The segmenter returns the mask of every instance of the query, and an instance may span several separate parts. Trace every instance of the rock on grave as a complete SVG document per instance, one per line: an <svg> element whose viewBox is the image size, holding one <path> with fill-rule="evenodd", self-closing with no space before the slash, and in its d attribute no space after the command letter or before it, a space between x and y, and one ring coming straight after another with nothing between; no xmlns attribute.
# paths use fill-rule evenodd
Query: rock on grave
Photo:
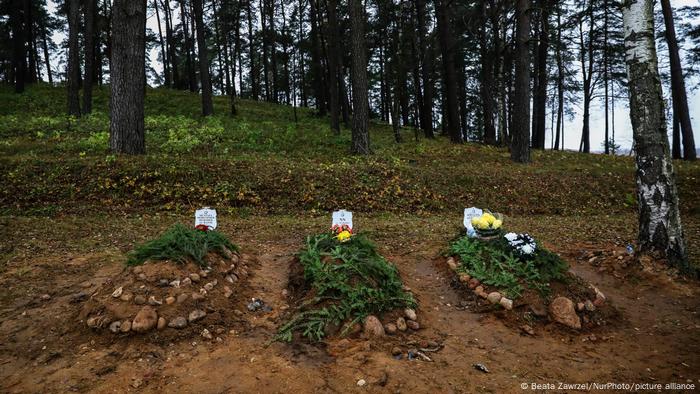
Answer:
<svg viewBox="0 0 700 394"><path fill-rule="evenodd" d="M447 264L450 269L452 270L456 270L458 266L454 258L453 257L449 257L447 260Z"/></svg>
<svg viewBox="0 0 700 394"><path fill-rule="evenodd" d="M376 316L370 315L365 318L363 326L363 330L366 335L370 338L379 337L383 337L385 334L384 328L382 324Z"/></svg>
<svg viewBox="0 0 700 394"><path fill-rule="evenodd" d="M146 298L142 295L136 295L134 298L134 303L137 305L142 305L146 303Z"/></svg>
<svg viewBox="0 0 700 394"><path fill-rule="evenodd" d="M581 328L581 322L579 317L576 313L574 303L568 298L559 296L549 305L549 311L552 316L553 320L570 328L579 329Z"/></svg>
<svg viewBox="0 0 700 394"><path fill-rule="evenodd" d="M393 323L386 323L384 327L386 333L390 335L392 335L396 333L398 329L397 330L397 326Z"/></svg>
<svg viewBox="0 0 700 394"><path fill-rule="evenodd" d="M205 328L205 329L202 330L201 335L204 338L209 340L213 339L213 336L209 330Z"/></svg>
<svg viewBox="0 0 700 394"><path fill-rule="evenodd" d="M412 320L417 320L417 315L414 309L410 308L406 308L405 310L404 308L404 315L407 319Z"/></svg>
<svg viewBox="0 0 700 394"><path fill-rule="evenodd" d="M183 328L187 326L187 319L181 316L180 316L171 320L167 325L169 327L178 329Z"/></svg>
<svg viewBox="0 0 700 394"><path fill-rule="evenodd" d="M150 330L156 326L158 320L158 316L156 310L149 306L144 306L139 311L133 320L131 329L136 332L145 332Z"/></svg>
<svg viewBox="0 0 700 394"><path fill-rule="evenodd" d="M130 320L126 320L122 322L121 321L120 330L123 334L124 333L131 331L132 326L132 322Z"/></svg>
<svg viewBox="0 0 700 394"><path fill-rule="evenodd" d="M190 322L194 322L200 320L206 316L206 312L202 311L203 310L196 309L189 313L188 320Z"/></svg>
<svg viewBox="0 0 700 394"><path fill-rule="evenodd" d="M417 321L411 320L406 321L406 323L409 329L416 330L416 331L420 329L420 325Z"/></svg>
<svg viewBox="0 0 700 394"><path fill-rule="evenodd" d="M397 317L396 323L397 329L400 331L406 331L407 327L406 321L404 317L399 317L398 319Z"/></svg>
<svg viewBox="0 0 700 394"><path fill-rule="evenodd" d="M167 324L167 320L163 317L159 317L157 323L157 329L160 330L164 329L165 328Z"/></svg>
<svg viewBox="0 0 700 394"><path fill-rule="evenodd" d="M498 304L502 297L500 293L498 292L492 292L487 295L487 300L492 304Z"/></svg>
<svg viewBox="0 0 700 394"><path fill-rule="evenodd" d="M512 310L513 308L513 300L510 299L505 297L501 297L500 301L499 299L499 303L504 309L508 310Z"/></svg>
<svg viewBox="0 0 700 394"><path fill-rule="evenodd" d="M120 330L121 326L121 322L117 320L117 321L112 322L109 327L109 330L113 333L118 333Z"/></svg>

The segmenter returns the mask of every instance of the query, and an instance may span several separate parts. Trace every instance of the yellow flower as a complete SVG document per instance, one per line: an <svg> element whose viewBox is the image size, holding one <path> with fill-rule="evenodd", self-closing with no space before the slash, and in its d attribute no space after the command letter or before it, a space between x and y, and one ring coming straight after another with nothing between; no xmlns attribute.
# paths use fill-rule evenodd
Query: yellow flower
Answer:
<svg viewBox="0 0 700 394"><path fill-rule="evenodd" d="M348 241L351 237L352 234L349 231L345 230L341 232L336 237L338 241L343 242Z"/></svg>
<svg viewBox="0 0 700 394"><path fill-rule="evenodd" d="M477 227L480 229L488 229L489 227L489 223L487 219L482 216L479 220L478 225Z"/></svg>
<svg viewBox="0 0 700 394"><path fill-rule="evenodd" d="M493 223L493 228L495 229L499 229L502 225L502 221L500 220L495 220Z"/></svg>
<svg viewBox="0 0 700 394"><path fill-rule="evenodd" d="M489 225L493 224L496 219L493 215L489 213L484 213L486 214L483 214L482 218L486 220Z"/></svg>
<svg viewBox="0 0 700 394"><path fill-rule="evenodd" d="M477 226L479 222L480 217L473 217L472 216L471 221L472 226Z"/></svg>

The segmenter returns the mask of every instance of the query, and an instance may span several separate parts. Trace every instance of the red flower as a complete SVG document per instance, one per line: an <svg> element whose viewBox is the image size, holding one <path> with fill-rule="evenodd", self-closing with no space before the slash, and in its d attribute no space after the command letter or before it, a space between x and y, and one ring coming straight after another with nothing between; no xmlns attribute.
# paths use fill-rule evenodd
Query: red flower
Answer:
<svg viewBox="0 0 700 394"><path fill-rule="evenodd" d="M209 230L209 227L207 225L201 224L194 227L196 228L194 229L199 230L205 232Z"/></svg>

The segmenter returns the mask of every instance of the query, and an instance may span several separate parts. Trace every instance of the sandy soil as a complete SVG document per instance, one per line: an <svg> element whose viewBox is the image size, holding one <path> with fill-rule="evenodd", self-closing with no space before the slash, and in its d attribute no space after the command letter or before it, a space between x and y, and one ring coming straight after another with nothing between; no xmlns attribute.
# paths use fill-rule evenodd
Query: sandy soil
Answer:
<svg viewBox="0 0 700 394"><path fill-rule="evenodd" d="M494 313L477 313L464 306L465 293L452 285L446 271L436 263L445 243L419 239L408 249L380 247L387 258L398 266L404 280L418 298L420 332L384 341L334 340L318 345L270 343L287 303L284 294L291 259L299 243L248 237L236 240L244 253L256 254L259 263L251 268L246 290L231 300L230 310L245 311L230 327L216 335L222 340L206 340L200 337L172 338L155 332L140 336L92 332L77 320L81 303L73 298L76 293L89 291L123 270L121 254L103 251L78 255L60 252L35 258L13 259L0 275L0 339L0 392L186 392L207 393L242 392L415 392L446 393L548 391L531 389L530 384L587 383L678 383L700 385L700 300L698 283L668 278L667 274L640 270L633 275L610 275L588 262L581 246L559 251L572 263L572 270L601 289L620 314L618 323L582 334L558 329L538 328L533 337L507 326ZM404 350L426 340L438 341L445 347L431 354L432 362L393 358L390 349L399 344ZM274 308L272 312L248 312L245 306L250 297L259 297ZM472 366L480 362L491 372L481 372ZM357 383L361 378L367 383L360 388ZM600 243L590 248L606 249Z"/></svg>

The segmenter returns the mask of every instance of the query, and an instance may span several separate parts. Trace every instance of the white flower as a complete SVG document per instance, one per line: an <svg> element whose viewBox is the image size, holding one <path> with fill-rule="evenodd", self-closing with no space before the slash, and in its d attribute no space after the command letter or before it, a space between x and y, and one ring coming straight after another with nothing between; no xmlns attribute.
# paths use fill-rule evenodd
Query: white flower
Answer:
<svg viewBox="0 0 700 394"><path fill-rule="evenodd" d="M531 254L533 253L535 248L534 247L532 244L526 244L520 248L523 254Z"/></svg>
<svg viewBox="0 0 700 394"><path fill-rule="evenodd" d="M504 239L505 238L509 241L513 241L519 236L515 233L511 232L504 235Z"/></svg>

